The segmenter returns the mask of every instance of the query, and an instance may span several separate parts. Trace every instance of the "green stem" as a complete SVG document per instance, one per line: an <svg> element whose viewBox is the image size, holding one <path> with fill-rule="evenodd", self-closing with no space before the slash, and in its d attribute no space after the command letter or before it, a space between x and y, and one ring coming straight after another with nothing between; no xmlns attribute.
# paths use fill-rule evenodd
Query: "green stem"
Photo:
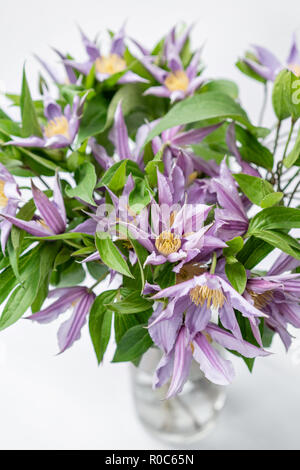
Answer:
<svg viewBox="0 0 300 470"><path fill-rule="evenodd" d="M108 273L106 273L102 275L89 289L90 292L96 287L107 277Z"/></svg>
<svg viewBox="0 0 300 470"><path fill-rule="evenodd" d="M297 193L298 189L300 186L300 181L299 181L291 195L288 203L288 206L290 206L296 193Z"/></svg>
<svg viewBox="0 0 300 470"><path fill-rule="evenodd" d="M275 156L278 144L280 133L280 132L282 121L278 121L277 127L276 129L276 133L274 145L273 154Z"/></svg>
<svg viewBox="0 0 300 470"><path fill-rule="evenodd" d="M288 188L291 183L295 180L300 173L300 169L299 169L283 188L283 192Z"/></svg>
<svg viewBox="0 0 300 470"><path fill-rule="evenodd" d="M213 256L212 262L210 270L210 274L214 274L215 272L216 267L217 263L217 256L215 252L214 251Z"/></svg>
<svg viewBox="0 0 300 470"><path fill-rule="evenodd" d="M285 147L282 159L278 164L277 167L277 179L278 191L281 191L281 181L283 164L284 160L286 157L289 146L292 136L295 124L295 122L292 118L291 123L291 125L290 130L287 141Z"/></svg>

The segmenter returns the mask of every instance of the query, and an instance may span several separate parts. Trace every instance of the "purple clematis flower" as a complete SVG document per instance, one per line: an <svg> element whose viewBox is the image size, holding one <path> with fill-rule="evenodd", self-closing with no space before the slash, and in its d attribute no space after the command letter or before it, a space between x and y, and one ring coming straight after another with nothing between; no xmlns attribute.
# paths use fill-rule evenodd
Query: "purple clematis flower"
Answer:
<svg viewBox="0 0 300 470"><path fill-rule="evenodd" d="M154 388L161 387L171 379L166 398L166 400L181 392L182 389L189 375L190 367L193 357L199 365L206 378L212 382L221 385L228 385L233 381L235 374L233 366L231 362L223 358L222 356L214 346L213 342L217 345L224 347L232 351L236 351L246 357L253 358L259 356L266 356L270 354L262 349L256 347L242 339L238 339L229 333L212 323L208 323L205 329L194 334L191 334L188 326L184 325L180 326L177 331L170 324L170 322L165 321L163 326L161 323L155 332L151 327L149 331L154 341L164 352L164 354L157 368L153 384ZM165 341L167 338L167 349Z"/></svg>
<svg viewBox="0 0 300 470"><path fill-rule="evenodd" d="M167 64L170 57L171 60L174 51L179 56L182 51L184 46L188 40L191 32L194 26L192 23L191 25L186 28L182 34L178 36L176 33L177 25L172 28L166 37L164 42L163 55L163 59Z"/></svg>
<svg viewBox="0 0 300 470"><path fill-rule="evenodd" d="M53 193L53 201L51 202L45 194L32 183L32 193L35 204L41 216L35 216L33 220L29 221L25 221L8 214L2 214L5 219L10 223L26 231L34 236L39 237L51 236L54 235L64 233L66 228L67 220L63 197L61 192L59 178L58 180L58 174L55 179Z"/></svg>
<svg viewBox="0 0 300 470"><path fill-rule="evenodd" d="M75 96L72 107L69 105L66 106L63 112L60 106L50 97L46 96L45 100L44 109L45 116L49 123L43 128L43 137L33 136L27 138L13 137L12 141L6 143L6 145L12 145L22 147L32 147L58 149L70 146L74 141L78 131L83 111L83 106L86 98L86 94L81 100L78 96Z"/></svg>
<svg viewBox="0 0 300 470"><path fill-rule="evenodd" d="M290 52L285 65L284 65L275 57L273 53L266 48L254 45L253 47L256 57L256 61L245 57L243 60L253 71L266 80L275 81L276 77L280 71L286 68L293 72L297 77L300 77L300 55L299 50L297 46L296 39L295 35L294 35Z"/></svg>
<svg viewBox="0 0 300 470"><path fill-rule="evenodd" d="M112 158L107 153L104 147L97 143L95 138L89 138L89 144L93 154L97 162L104 170L108 169L118 161L128 159L134 161L143 169L143 145L150 130L147 124L141 126L137 132L135 149L131 150L129 146L129 138L127 129L122 110L122 105L119 101L114 117L114 124L109 136L111 141L115 147L116 153Z"/></svg>
<svg viewBox="0 0 300 470"><path fill-rule="evenodd" d="M220 166L220 176L212 181L212 185L217 195L217 200L222 209L215 209L215 224L212 230L213 234L220 237L224 242L232 239L235 237L244 235L247 232L249 223L245 208L242 200L239 195L235 181L224 159Z"/></svg>
<svg viewBox="0 0 300 470"><path fill-rule="evenodd" d="M65 73L65 77L63 78L60 77L55 70L54 70L42 59L39 56L35 55L35 57L43 67L55 83L63 85L64 84L79 84L80 82L71 66L64 63ZM63 61L67 60L67 56L66 56L56 49L53 49L54 51L60 58Z"/></svg>
<svg viewBox="0 0 300 470"><path fill-rule="evenodd" d="M268 273L267 277L251 278L248 280L246 289L244 296L269 317L265 319L265 324L272 330L279 334L287 350L288 350L291 344L291 336L287 329L288 323L296 328L300 328L300 273L296 274L281 274L281 272L294 268L296 264L290 258L280 256L271 270L272 273L277 272L276 275ZM299 266L299 260L293 260L297 262ZM257 330L259 322L256 322Z"/></svg>
<svg viewBox="0 0 300 470"><path fill-rule="evenodd" d="M198 75L198 69L201 51L199 50L194 54L186 70L184 69L176 47L170 45L168 47L168 64L169 72L161 68L154 64L152 58L148 56L141 57L140 60L144 66L160 84L160 86L151 87L143 94L169 98L173 102L183 99L194 94L197 89L203 84L203 78Z"/></svg>
<svg viewBox="0 0 300 470"><path fill-rule="evenodd" d="M187 185L191 184L196 178L198 173L203 173L214 178L219 175L219 168L216 162L212 161L206 161L195 155L188 149L188 147L199 143L209 135L219 128L224 123L220 123L215 125L205 127L184 132L183 130L183 126L178 126L162 132L161 137L155 137L152 142L152 148L155 155L163 148L163 159L166 176L171 176L174 166L178 166L182 171Z"/></svg>
<svg viewBox="0 0 300 470"><path fill-rule="evenodd" d="M88 39L86 35L81 31L82 40L88 57L88 61L81 63L71 60L65 60L64 63L74 68L84 75L88 75L90 72L93 66L95 66L95 75L98 81L102 82L116 74L123 73L117 82L118 84L135 83L147 83L147 80L127 69L126 59L124 59L125 45L125 31L123 26L118 33L115 34L112 40L109 55L107 56L102 55L96 43Z"/></svg>
<svg viewBox="0 0 300 470"><path fill-rule="evenodd" d="M5 218L2 219L1 215L4 216L15 216L18 206L21 195L16 182L14 178L6 168L0 162L0 220L1 242L1 248L3 253L5 253L6 244L12 227L12 224Z"/></svg>
<svg viewBox="0 0 300 470"><path fill-rule="evenodd" d="M146 260L145 265L159 265L167 262L174 263L180 262L174 269L175 272L179 272L183 265L189 262L202 252L204 243L209 242L211 252L219 248L225 247L225 244L218 239L212 236L208 239L204 237L210 226L204 226L204 223L212 207L201 204L174 204L178 196L170 179L167 178L158 171L157 173L158 183L158 194L159 204L153 199L151 205L151 226L148 221L148 211L143 211L143 215L139 221L142 225L127 222L126 226L133 237L147 249L151 253Z"/></svg>
<svg viewBox="0 0 300 470"><path fill-rule="evenodd" d="M71 318L61 325L58 331L58 341L61 354L62 353L73 345L74 342L80 339L82 328L86 322L87 316L96 297L94 293L90 292L86 287L71 287L67 288L59 288L54 290L49 293L48 298L58 297L58 300L54 301L50 306L27 318L40 323L48 323L53 321L58 318L59 315L65 312L72 307L74 308Z"/></svg>
<svg viewBox="0 0 300 470"><path fill-rule="evenodd" d="M165 289L152 296L154 300L166 298L171 299L165 309L157 316L148 323L150 327L166 320L176 323L181 323L185 317L185 324L189 330L190 334L194 335L204 330L212 319L212 315L217 313L224 328L230 331L237 338L242 339L241 333L234 310L235 309L239 310L243 316L253 322L258 318L267 316L263 312L259 310L236 291L227 281L217 274L209 274L207 272Z"/></svg>

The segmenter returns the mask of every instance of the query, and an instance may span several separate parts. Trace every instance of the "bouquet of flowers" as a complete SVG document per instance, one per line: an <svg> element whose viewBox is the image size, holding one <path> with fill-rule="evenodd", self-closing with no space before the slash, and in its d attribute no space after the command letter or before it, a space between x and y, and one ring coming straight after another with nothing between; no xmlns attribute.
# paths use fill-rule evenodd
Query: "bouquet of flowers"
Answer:
<svg viewBox="0 0 300 470"><path fill-rule="evenodd" d="M64 73L62 77L46 62L39 58L43 71L39 79L40 100L32 99L24 68L21 95L5 95L20 112L20 120L16 121L0 108L0 222L1 238L0 275L0 302L4 304L0 321L0 331L11 326L31 309L30 320L41 323L51 322L70 312L58 330L59 349L62 354L78 340L87 321L97 360L101 364L112 334L116 345L113 362L133 362L136 366L148 349L154 346L162 351L153 382L155 388L169 383L167 398L180 393L188 376L192 359L196 361L207 380L225 386L233 381L233 364L219 352L222 348L242 358L251 371L257 356L268 356L274 335L279 335L288 351L292 341L289 326L300 328L300 243L292 230L300 228L299 192L300 188L300 132L296 135L300 109L300 55L294 40L286 66L282 65L270 51L257 46L236 63L242 72L263 85L266 92L259 125L252 123L240 103L238 87L232 81L207 77L202 62L202 48L192 51L190 40L191 28L174 28L150 50L126 34L123 26L120 31L108 34L109 53L80 31L88 60L82 63L70 56L57 51ZM262 128L264 109L271 86L275 125ZM261 264L277 248L278 256L270 270L262 270ZM289 133L284 131L284 121L289 124ZM52 78L56 88L43 77Z"/></svg>

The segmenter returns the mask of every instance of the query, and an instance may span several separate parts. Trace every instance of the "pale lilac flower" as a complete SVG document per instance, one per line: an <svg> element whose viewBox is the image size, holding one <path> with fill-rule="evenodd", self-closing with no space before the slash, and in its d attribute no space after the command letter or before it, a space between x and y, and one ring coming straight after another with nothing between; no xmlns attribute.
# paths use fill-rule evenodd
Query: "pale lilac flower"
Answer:
<svg viewBox="0 0 300 470"><path fill-rule="evenodd" d="M6 168L0 162L0 220L1 242L1 248L4 255L5 251L6 245L12 226L12 224L5 218L2 217L7 215L14 217L16 214L19 202L21 195L17 184L14 178Z"/></svg>
<svg viewBox="0 0 300 470"><path fill-rule="evenodd" d="M58 175L56 175L53 191L53 201L51 202L45 194L32 183L32 193L35 204L41 216L36 216L30 221L24 221L8 214L2 214L8 222L20 228L37 237L42 237L60 234L65 232L67 223L67 217L63 197L61 191Z"/></svg>
<svg viewBox="0 0 300 470"><path fill-rule="evenodd" d="M189 330L191 335L204 330L211 320L214 313L218 313L221 322L224 328L231 331L235 337L242 339L240 328L237 321L234 309L240 311L243 316L253 322L256 318L265 317L266 315L255 307L252 302L249 302L242 296L224 279L219 275L215 274L211 274L207 273L195 276L186 281L164 289L151 297L155 300L166 298L170 299L166 308L152 322L151 318L149 324L151 327L160 322L165 320L182 322L185 316L185 323Z"/></svg>
<svg viewBox="0 0 300 470"><path fill-rule="evenodd" d="M73 313L71 317L61 325L58 331L58 341L61 354L67 349L71 347L75 341L79 340L81 335L81 330L85 323L87 316L96 297L94 293L90 292L86 287L69 287L67 288L59 288L52 291L48 294L48 298L58 297L58 300L54 301L50 306L27 318L40 323L48 323L53 321L69 309L73 307Z"/></svg>
<svg viewBox="0 0 300 470"><path fill-rule="evenodd" d="M229 333L212 323L208 323L205 329L194 334L190 333L188 326L184 325L179 327L178 331L174 331L171 325L169 329L169 322L165 321L163 326L159 326L161 330L160 334L152 332L152 336L155 343L165 352L156 370L153 386L156 388L163 386L171 379L169 388L166 397L168 399L181 392L182 389L189 375L190 367L193 357L199 365L206 378L212 382L221 385L228 385L233 381L235 374L232 363L228 360L224 359L214 346L214 344L224 347L232 351L236 351L246 357L253 358L259 356L266 356L269 354L262 349L256 347L242 339L238 339ZM168 348L165 348L165 340L168 336ZM170 344L174 343L170 349ZM170 341L169 336L173 339Z"/></svg>
<svg viewBox="0 0 300 470"><path fill-rule="evenodd" d="M114 156L110 157L107 153L105 148L97 143L96 138L90 138L89 143L94 157L100 166L105 170L109 169L112 166L118 161L128 159L136 162L142 169L144 168L143 159L143 145L149 132L148 127L146 124L140 127L137 132L135 148L130 150L128 132L122 110L122 103L119 102L116 109L114 117L114 124L108 138L113 143L116 152Z"/></svg>
<svg viewBox="0 0 300 470"><path fill-rule="evenodd" d="M57 72L42 59L39 56L35 55L35 57L40 63L47 72L54 82L61 85L68 84L79 84L80 82L71 66L64 63L65 72L65 76L63 78L57 74ZM54 51L60 58L63 61L67 60L67 56L66 56L56 49L53 49Z"/></svg>
<svg viewBox="0 0 300 470"><path fill-rule="evenodd" d="M86 94L82 99L75 95L72 108L68 103L63 112L60 106L51 98L47 96L45 97L44 112L48 121L47 125L43 127L43 137L33 136L26 138L22 138L14 136L12 141L7 142L6 145L11 145L21 147L27 147L48 148L55 149L67 147L71 145L75 139L77 135L83 111L83 106L86 98Z"/></svg>
<svg viewBox="0 0 300 470"><path fill-rule="evenodd" d="M124 26L112 38L110 50L109 54L106 56L101 53L96 43L96 42L89 40L85 34L81 31L82 40L88 57L87 61L83 63L77 62L73 60L65 60L64 63L74 68L84 75L88 75L90 72L93 66L95 66L95 75L98 81L102 82L114 75L121 73L121 77L117 81L118 84L134 83L147 83L148 81L138 75L127 69L127 65L124 58L125 46L125 33Z"/></svg>
<svg viewBox="0 0 300 470"><path fill-rule="evenodd" d="M201 51L197 51L193 56L186 70L184 69L179 55L175 47L170 45L169 47L167 61L168 59L168 71L159 67L153 63L153 59L148 56L141 57L140 60L144 66L160 84L160 86L153 86L146 90L145 95L152 95L160 97L170 98L171 102L179 101L194 94L202 85L204 81L202 77L198 75L198 71Z"/></svg>
<svg viewBox="0 0 300 470"><path fill-rule="evenodd" d="M224 159L220 166L220 175L218 178L214 178L212 185L216 193L219 206L222 207L215 210L215 224L212 230L213 234L220 237L224 241L230 240L238 236L242 236L247 232L248 228L249 222L243 202L238 192L236 183Z"/></svg>
<svg viewBox="0 0 300 470"><path fill-rule="evenodd" d="M299 50L297 46L296 39L295 35L294 35L291 48L287 59L286 64L282 64L272 52L267 49L263 47L254 45L253 47L257 60L253 60L249 58L244 58L243 60L253 71L266 80L271 81L275 81L276 77L280 71L286 68L290 70L298 77L300 76L300 55Z"/></svg>
<svg viewBox="0 0 300 470"><path fill-rule="evenodd" d="M287 266L290 268L296 265L289 260L284 261L282 256L275 264L275 268L270 271L277 271L277 275L268 275L263 277L249 278L244 296L268 316L265 320L265 324L272 330L279 334L287 350L288 350L291 344L291 336L287 328L289 324L296 328L300 328L300 273L296 274L280 274L281 268L285 271ZM253 331L257 336L257 331L260 323L256 320ZM297 264L299 265L299 259Z"/></svg>

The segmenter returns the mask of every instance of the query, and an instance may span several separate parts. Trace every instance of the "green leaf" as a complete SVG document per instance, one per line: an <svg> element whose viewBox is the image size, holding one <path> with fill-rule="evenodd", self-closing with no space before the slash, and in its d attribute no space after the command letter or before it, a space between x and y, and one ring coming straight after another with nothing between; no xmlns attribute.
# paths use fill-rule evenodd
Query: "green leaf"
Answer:
<svg viewBox="0 0 300 470"><path fill-rule="evenodd" d="M255 230L255 237L259 238L276 248L278 248L282 251L297 259L300 259L300 245L295 239L283 232L272 230Z"/></svg>
<svg viewBox="0 0 300 470"><path fill-rule="evenodd" d="M96 280L100 279L102 277L107 273L107 275L109 271L108 267L100 262L89 262L85 264L87 265L86 266L88 270L88 271L92 277Z"/></svg>
<svg viewBox="0 0 300 470"><path fill-rule="evenodd" d="M84 269L82 265L83 264L75 263L74 262L73 260L71 264L65 269L59 269L60 276L60 280L57 285L57 287L61 288L62 287L69 287L76 286L82 282L83 282L86 276Z"/></svg>
<svg viewBox="0 0 300 470"><path fill-rule="evenodd" d="M96 240L96 245L100 255L101 259L107 266L116 271L126 276L133 278L127 263L123 258L121 254L110 238L108 233L101 234L97 233Z"/></svg>
<svg viewBox="0 0 300 470"><path fill-rule="evenodd" d="M129 196L129 203L130 207L134 212L138 213L142 212L140 211L149 204L151 200L151 189L150 189L148 184L147 183L144 179L136 178L135 181L135 186L133 190L131 192Z"/></svg>
<svg viewBox="0 0 300 470"><path fill-rule="evenodd" d="M93 194L95 186L96 186L97 178L94 165L91 163L87 162L82 165L78 169L75 174L75 178L77 185L75 188L67 187L66 192L67 196L71 198L76 197L88 203L88 204L95 205L93 198Z"/></svg>
<svg viewBox="0 0 300 470"><path fill-rule="evenodd" d="M153 342L149 334L147 329L142 325L138 325L129 329L124 335L121 339L117 346L117 349L112 362L120 362L135 361L143 354L152 346Z"/></svg>
<svg viewBox="0 0 300 470"><path fill-rule="evenodd" d="M114 177L119 168L125 166L126 170L126 176L129 176L130 173L134 176L143 178L143 173L140 169L136 163L130 160L123 160L116 163L105 172L97 186L98 188L104 186L109 186L111 181Z"/></svg>
<svg viewBox="0 0 300 470"><path fill-rule="evenodd" d="M268 194L264 197L261 203L261 207L264 208L268 208L278 204L282 199L284 195L282 192L276 192Z"/></svg>
<svg viewBox="0 0 300 470"><path fill-rule="evenodd" d="M33 135L38 136L42 136L40 125L39 125L35 107L33 103L27 81L26 77L25 68L24 66L23 70L23 74L22 89L21 93L20 102L22 121L22 131L23 137L28 137Z"/></svg>
<svg viewBox="0 0 300 470"><path fill-rule="evenodd" d="M36 270L33 274L30 279L26 281L15 289L9 298L4 308L2 315L0 319L0 332L13 324L22 317L24 313L28 310L35 298L38 290L39 282L39 270Z"/></svg>
<svg viewBox="0 0 300 470"><path fill-rule="evenodd" d="M244 74L249 77L264 84L268 83L265 79L253 71L252 68L247 65L243 60L240 60L236 62L236 64L237 68ZM251 53L249 53L249 52L245 54L245 57L251 59L255 61L257 61L256 57Z"/></svg>
<svg viewBox="0 0 300 470"><path fill-rule="evenodd" d="M236 260L232 263L226 263L225 268L226 275L229 281L234 288L238 293L243 294L245 290L247 282L247 276L245 268L241 263Z"/></svg>
<svg viewBox="0 0 300 470"><path fill-rule="evenodd" d="M231 98L227 95L217 92L209 92L198 95L199 94L178 103L166 114L149 134L147 138L146 143L150 142L156 136L165 130L180 125L189 124L195 122L211 119L217 119L221 120L229 118L241 123L253 131L256 130L249 121L248 117L244 110Z"/></svg>
<svg viewBox="0 0 300 470"><path fill-rule="evenodd" d="M273 207L265 209L256 214L250 222L248 231L248 235L255 235L257 230L288 230L288 231L294 228L300 228L300 209L290 208L281 206L277 207Z"/></svg>
<svg viewBox="0 0 300 470"><path fill-rule="evenodd" d="M232 255L234 256L242 250L244 246L244 242L242 237L238 236L239 237L236 237L230 241L225 242L228 246L228 248L224 248L223 252L226 257Z"/></svg>
<svg viewBox="0 0 300 470"><path fill-rule="evenodd" d="M235 174L234 177L239 185L239 186L243 192L248 198L252 202L257 205L268 204L273 205L272 202L278 200L278 196L278 192L274 199L265 199L268 197L275 194L273 187L270 183L262 178L256 177L246 174ZM282 199L283 195L284 194L280 193L281 197L280 196L279 200Z"/></svg>
<svg viewBox="0 0 300 470"><path fill-rule="evenodd" d="M99 365L102 361L108 345L111 333L112 312L106 309L105 303L113 301L118 291L116 290L110 290L103 293L97 297L91 309L89 317L89 329L91 338L97 358Z"/></svg>
<svg viewBox="0 0 300 470"><path fill-rule="evenodd" d="M102 131L104 127L106 122L107 112L107 105L105 100L102 95L97 95L86 103L82 120L81 121L78 136L78 140L80 144L87 138L93 136Z"/></svg>
<svg viewBox="0 0 300 470"><path fill-rule="evenodd" d="M210 81L203 86L199 89L199 93L214 92L219 92L223 94L229 95L232 99L236 100L238 98L239 94L239 89L236 83L230 80L222 79L217 79L219 80L214 80Z"/></svg>
<svg viewBox="0 0 300 470"><path fill-rule="evenodd" d="M291 168L296 162L299 159L300 155L300 130L299 130L294 147L293 148L289 154L284 160L284 164L286 168Z"/></svg>
<svg viewBox="0 0 300 470"><path fill-rule="evenodd" d="M108 309L109 309L120 314L133 314L142 312L151 308L153 303L142 297L140 291L133 292L122 300L117 302L111 303L106 305Z"/></svg>
<svg viewBox="0 0 300 470"><path fill-rule="evenodd" d="M291 116L290 98L291 82L291 73L287 70L282 70L277 76L274 84L272 98L274 111L279 121L281 121Z"/></svg>
<svg viewBox="0 0 300 470"><path fill-rule="evenodd" d="M236 138L238 142L240 142L241 146L239 150L244 160L250 162L254 163L264 168L268 169L272 169L273 165L273 156L269 149L261 144L254 135L247 130L242 128L241 126L236 125Z"/></svg>
<svg viewBox="0 0 300 470"><path fill-rule="evenodd" d="M245 267L247 269L252 269L256 266L267 256L274 250L274 247L261 239L256 238L251 236L245 244L243 249L238 253L237 258Z"/></svg>
<svg viewBox="0 0 300 470"><path fill-rule="evenodd" d="M116 170L113 175L109 182L108 186L111 191L115 193L116 193L124 188L126 181L126 168L128 160L123 160Z"/></svg>

